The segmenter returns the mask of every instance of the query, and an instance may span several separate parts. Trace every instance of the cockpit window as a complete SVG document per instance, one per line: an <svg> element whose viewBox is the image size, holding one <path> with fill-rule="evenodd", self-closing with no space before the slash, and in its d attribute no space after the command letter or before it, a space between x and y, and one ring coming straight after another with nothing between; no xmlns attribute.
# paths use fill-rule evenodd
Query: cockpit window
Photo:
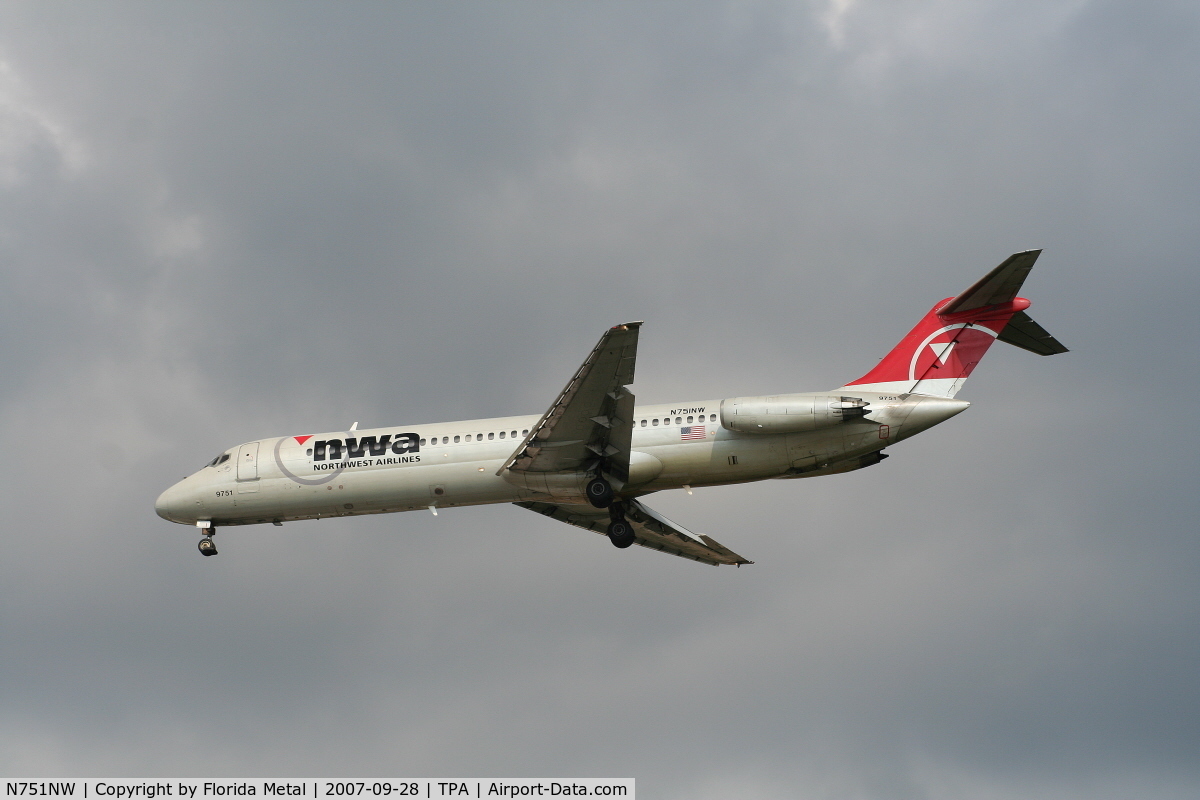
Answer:
<svg viewBox="0 0 1200 800"><path fill-rule="evenodd" d="M229 453L224 453L219 455L205 466L213 467L225 462L229 460L230 456Z"/></svg>

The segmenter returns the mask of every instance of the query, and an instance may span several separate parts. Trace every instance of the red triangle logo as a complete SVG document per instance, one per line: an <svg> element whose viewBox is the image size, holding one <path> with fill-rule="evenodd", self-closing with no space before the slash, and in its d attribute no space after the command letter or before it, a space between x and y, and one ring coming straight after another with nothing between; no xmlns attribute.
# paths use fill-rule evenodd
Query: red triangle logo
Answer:
<svg viewBox="0 0 1200 800"><path fill-rule="evenodd" d="M308 439L312 438L312 435L306 435L304 436L300 436L292 437L299 443L297 444L303 445Z"/></svg>

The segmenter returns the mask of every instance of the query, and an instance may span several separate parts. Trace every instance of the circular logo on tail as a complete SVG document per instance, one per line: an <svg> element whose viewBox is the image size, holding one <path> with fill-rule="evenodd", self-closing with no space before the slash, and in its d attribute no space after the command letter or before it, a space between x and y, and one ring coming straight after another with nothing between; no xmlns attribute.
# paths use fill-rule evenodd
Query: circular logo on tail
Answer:
<svg viewBox="0 0 1200 800"><path fill-rule="evenodd" d="M998 334L985 327L962 323L941 328L925 338L913 354L910 364L909 379L913 381L930 378L954 378L967 377Z"/></svg>

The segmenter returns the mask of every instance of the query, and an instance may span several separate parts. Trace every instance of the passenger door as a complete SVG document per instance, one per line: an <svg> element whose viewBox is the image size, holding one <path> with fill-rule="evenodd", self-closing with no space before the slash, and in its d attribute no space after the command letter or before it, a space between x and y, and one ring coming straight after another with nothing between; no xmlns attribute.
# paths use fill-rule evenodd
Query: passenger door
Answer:
<svg viewBox="0 0 1200 800"><path fill-rule="evenodd" d="M259 442L243 444L239 449L237 465L237 481L239 493L249 493L258 492L259 482L257 459L259 448Z"/></svg>

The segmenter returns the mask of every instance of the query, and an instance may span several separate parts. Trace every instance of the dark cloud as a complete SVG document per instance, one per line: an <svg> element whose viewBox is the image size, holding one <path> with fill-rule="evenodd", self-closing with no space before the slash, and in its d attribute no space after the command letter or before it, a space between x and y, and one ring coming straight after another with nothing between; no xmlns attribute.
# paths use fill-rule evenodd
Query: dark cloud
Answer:
<svg viewBox="0 0 1200 800"><path fill-rule="evenodd" d="M635 776L645 797L1183 797L1196 795L1198 614L1194 440L1185 415L1196 386L1196 105L1200 21L1192 4L1092 2L873 5L839 1L807 4L102 4L7 4L0 8L0 315L7 550L0 564L0 766L10 774L177 775L349 774ZM153 517L158 491L232 443L291 431L541 411L606 325L644 318L637 393L646 402L834 387L865 372L933 301L959 291L1013 250L1047 248L1027 286L1035 316L1074 351L1053 359L995 350L964 392L970 412L898 448L880 468L814 481L774 482L655 497L654 507L759 562L745 570L711 569L645 552L618 552L604 541L505 506L226 532L221 559L198 559L191 533Z"/></svg>

